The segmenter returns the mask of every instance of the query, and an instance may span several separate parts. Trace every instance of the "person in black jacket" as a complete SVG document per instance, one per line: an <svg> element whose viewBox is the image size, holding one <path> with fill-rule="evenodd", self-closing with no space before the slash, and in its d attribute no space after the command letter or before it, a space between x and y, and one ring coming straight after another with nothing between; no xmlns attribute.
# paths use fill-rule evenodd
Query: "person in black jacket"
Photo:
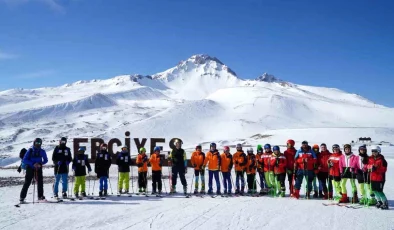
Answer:
<svg viewBox="0 0 394 230"><path fill-rule="evenodd" d="M88 155L85 155L86 148L85 147L81 147L78 149L78 153L74 159L72 165L73 173L75 176L75 184L74 191L75 197L79 197L79 188L81 188L81 193L82 197L86 197L86 191L85 193L86 183L86 168L88 168L89 175L91 171L91 167L88 159Z"/></svg>
<svg viewBox="0 0 394 230"><path fill-rule="evenodd" d="M183 187L184 193L186 196L187 192L187 182L185 176L187 172L187 165L186 154L185 150L181 148L182 142L177 139L174 143L176 147L176 148L171 151L169 156L169 160L172 166L172 184L170 194L171 192L171 194L176 192L176 187L177 179L178 173Z"/></svg>
<svg viewBox="0 0 394 230"><path fill-rule="evenodd" d="M100 147L100 151L97 155L97 157L95 161L95 172L100 181L99 192L99 196L107 196L108 185L109 171L112 162L111 155L108 153L107 148L107 144L103 143Z"/></svg>
<svg viewBox="0 0 394 230"><path fill-rule="evenodd" d="M55 182L53 187L54 197L58 199L58 189L60 180L62 180L62 194L63 198L67 198L68 182L69 165L72 161L72 156L70 148L66 147L67 141L66 137L62 137L60 141L58 146L56 146L53 152L52 159L54 166Z"/></svg>
<svg viewBox="0 0 394 230"><path fill-rule="evenodd" d="M129 191L129 181L130 175L131 157L127 146L123 146L121 151L117 156L117 160L116 162L118 166L119 177L118 184L118 188L119 194L121 194L123 189L123 184L125 189L124 193L128 193Z"/></svg>

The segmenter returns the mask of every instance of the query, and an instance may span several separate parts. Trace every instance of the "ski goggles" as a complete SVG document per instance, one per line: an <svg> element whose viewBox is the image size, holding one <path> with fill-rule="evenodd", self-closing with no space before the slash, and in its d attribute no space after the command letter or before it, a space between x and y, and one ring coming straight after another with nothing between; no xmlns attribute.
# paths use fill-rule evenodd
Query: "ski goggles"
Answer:
<svg viewBox="0 0 394 230"><path fill-rule="evenodd" d="M86 147L84 146L80 146L82 147L79 147L78 151L86 151Z"/></svg>
<svg viewBox="0 0 394 230"><path fill-rule="evenodd" d="M39 141L37 141L33 144L37 145L41 145L43 143Z"/></svg>
<svg viewBox="0 0 394 230"><path fill-rule="evenodd" d="M64 141L59 142L62 144L66 144L68 142Z"/></svg>
<svg viewBox="0 0 394 230"><path fill-rule="evenodd" d="M374 153L378 153L378 150L373 150L370 152Z"/></svg>
<svg viewBox="0 0 394 230"><path fill-rule="evenodd" d="M316 152L320 150L317 148L315 148L314 151L316 151Z"/></svg>

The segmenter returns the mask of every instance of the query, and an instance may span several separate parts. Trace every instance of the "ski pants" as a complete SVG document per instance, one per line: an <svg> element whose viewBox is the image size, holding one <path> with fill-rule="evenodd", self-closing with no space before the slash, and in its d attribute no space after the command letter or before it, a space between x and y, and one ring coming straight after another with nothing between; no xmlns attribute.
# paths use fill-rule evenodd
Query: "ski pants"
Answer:
<svg viewBox="0 0 394 230"><path fill-rule="evenodd" d="M357 192L357 188L355 183L355 179L348 178L342 178L341 181L341 190L342 194L347 194L346 184L348 180L349 179L351 184L352 190L352 194L356 193Z"/></svg>
<svg viewBox="0 0 394 230"><path fill-rule="evenodd" d="M162 190L162 172L160 171L152 171L152 188L153 192L156 192L156 187L157 187L159 192L163 191Z"/></svg>
<svg viewBox="0 0 394 230"><path fill-rule="evenodd" d="M277 194L279 192L285 192L286 188L285 185L286 173L282 173L280 174L275 174L275 184L273 185L275 194Z"/></svg>
<svg viewBox="0 0 394 230"><path fill-rule="evenodd" d="M268 188L266 183L265 178L264 172L258 172L260 180L260 187L261 189Z"/></svg>
<svg viewBox="0 0 394 230"><path fill-rule="evenodd" d="M368 197L372 197L376 196L373 193L371 187L370 174L371 173L362 171L357 174L357 178L359 186L360 194L361 192L362 197L366 198Z"/></svg>
<svg viewBox="0 0 394 230"><path fill-rule="evenodd" d="M256 187L256 174L250 173L252 174L247 174L247 179L248 191L255 191Z"/></svg>
<svg viewBox="0 0 394 230"><path fill-rule="evenodd" d="M231 172L224 172L222 173L223 179L224 194L225 193L231 193L232 189Z"/></svg>
<svg viewBox="0 0 394 230"><path fill-rule="evenodd" d="M175 186L176 188L178 173L182 184L184 188L187 187L187 182L185 176L185 168L172 167L172 187L175 188Z"/></svg>
<svg viewBox="0 0 394 230"><path fill-rule="evenodd" d="M267 188L272 188L274 185L275 181L275 177L273 171L267 171L269 172L264 172L266 184L267 186Z"/></svg>
<svg viewBox="0 0 394 230"><path fill-rule="evenodd" d="M380 201L384 203L388 200L387 199L384 192L383 191L384 186L385 182L383 182L371 181L371 186L372 190L375 195L377 201Z"/></svg>
<svg viewBox="0 0 394 230"><path fill-rule="evenodd" d="M107 190L108 188L108 177L104 176L102 177L100 177L99 182L100 183L99 188L100 191Z"/></svg>
<svg viewBox="0 0 394 230"><path fill-rule="evenodd" d="M199 181L201 178L201 191L205 191L205 171L203 170L199 170L195 169L194 173L195 177L195 189L197 192L199 185Z"/></svg>
<svg viewBox="0 0 394 230"><path fill-rule="evenodd" d="M312 190L312 183L315 175L313 170L303 170L299 169L296 174L297 179L296 180L295 187L294 185L295 189L300 190L302 183L304 176L307 182L307 192L313 191Z"/></svg>
<svg viewBox="0 0 394 230"><path fill-rule="evenodd" d="M241 180L241 188L244 188L245 184L244 171L236 171L236 188L239 192L240 186L239 180L240 182Z"/></svg>
<svg viewBox="0 0 394 230"><path fill-rule="evenodd" d="M146 189L147 187L147 172L138 172L138 184L139 188L141 188Z"/></svg>
<svg viewBox="0 0 394 230"><path fill-rule="evenodd" d="M319 172L317 175L318 181L319 179L319 185L320 183L322 187L322 191L326 194L328 192L327 183L328 176L328 172ZM332 191L332 186L330 191L331 193ZM320 189L319 190L320 192Z"/></svg>
<svg viewBox="0 0 394 230"><path fill-rule="evenodd" d="M128 175L131 173L127 172L119 172L118 189L118 191L121 191L123 188L124 185L125 190L129 191L129 180L130 176Z"/></svg>
<svg viewBox="0 0 394 230"><path fill-rule="evenodd" d="M85 192L86 185L85 181L86 183L86 176L77 176L75 177L75 181L74 194L80 193L79 192L79 188L81 188L80 192Z"/></svg>
<svg viewBox="0 0 394 230"><path fill-rule="evenodd" d="M341 177L337 176L331 176L330 174L329 179L329 187L328 189L329 191L333 189L331 188L335 188L335 196L340 196L342 194L341 187Z"/></svg>
<svg viewBox="0 0 394 230"><path fill-rule="evenodd" d="M21 191L20 196L21 199L25 199L30 185L34 177L34 181L38 183L37 184L38 197L42 197L43 195L44 190L43 189L43 177L42 168L34 169L29 166L27 166L26 170L25 181Z"/></svg>
<svg viewBox="0 0 394 230"><path fill-rule="evenodd" d="M62 191L63 193L67 192L68 188L68 174L66 173L64 174L59 174L55 175L55 179L54 188L53 190L54 194L58 194L58 191L60 180L62 181Z"/></svg>
<svg viewBox="0 0 394 230"><path fill-rule="evenodd" d="M213 176L215 178L217 191L220 191L220 187L219 172L218 170L212 171L214 170L209 170L209 177L208 188L209 186L208 192L212 192L213 190L213 182L212 184L213 180Z"/></svg>

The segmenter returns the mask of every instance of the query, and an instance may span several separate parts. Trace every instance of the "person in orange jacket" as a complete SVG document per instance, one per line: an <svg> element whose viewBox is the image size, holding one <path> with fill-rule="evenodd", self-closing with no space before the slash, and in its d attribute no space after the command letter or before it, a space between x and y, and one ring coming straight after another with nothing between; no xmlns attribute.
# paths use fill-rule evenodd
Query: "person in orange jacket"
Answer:
<svg viewBox="0 0 394 230"><path fill-rule="evenodd" d="M154 148L154 152L151 156L149 160L152 170L152 195L158 194L156 195L161 195L162 191L162 157L161 159L160 154L161 148L157 146ZM158 188L158 193L156 193L156 188Z"/></svg>
<svg viewBox="0 0 394 230"><path fill-rule="evenodd" d="M244 176L247 160L246 155L242 149L242 145L241 144L237 144L236 147L237 152L233 155L233 164L235 165L236 181L236 187L235 194L239 194L243 195L244 194L245 182ZM240 190L240 185L239 181L241 181L241 188Z"/></svg>
<svg viewBox="0 0 394 230"><path fill-rule="evenodd" d="M280 151L280 150L279 146L274 146L273 149L273 153L270 159L270 164L273 169L274 174L275 178L275 181L273 185L275 197L277 195L281 197L285 197L285 192L286 188L285 185L286 173L287 161L285 156Z"/></svg>
<svg viewBox="0 0 394 230"><path fill-rule="evenodd" d="M295 174L294 164L295 162L295 156L297 151L294 146L295 146L295 141L291 139L287 141L287 150L285 150L284 155L286 157L287 165L286 170L287 168L287 174L289 186L290 194L291 197L293 197L294 190Z"/></svg>
<svg viewBox="0 0 394 230"><path fill-rule="evenodd" d="M253 152L253 148L249 148L247 151L247 165L246 169L248 188L248 192L247 190L248 195L252 195L256 193L256 158Z"/></svg>
<svg viewBox="0 0 394 230"><path fill-rule="evenodd" d="M221 163L221 158L219 153L217 149L216 148L216 144L211 142L210 146L210 150L207 154L206 159L205 157L204 167L208 166L209 176L209 180L208 184L209 188L208 190L208 194L213 194L213 190L212 183L213 177L215 177L217 191L216 192L217 196L221 194L220 189L220 184L219 175Z"/></svg>
<svg viewBox="0 0 394 230"><path fill-rule="evenodd" d="M224 151L221 155L221 171L223 178L223 182L224 192L222 192L226 195L230 195L231 196L232 187L231 172L233 165L233 160L232 156L230 152L230 148L228 146L224 146Z"/></svg>
<svg viewBox="0 0 394 230"><path fill-rule="evenodd" d="M148 169L147 165L149 160L146 154L146 150L143 146L141 149L140 147L140 152L137 157L136 162L138 169L138 179L139 189L139 193L144 193L146 192L147 184L147 173Z"/></svg>
<svg viewBox="0 0 394 230"><path fill-rule="evenodd" d="M205 158L205 153L202 152L202 147L201 145L197 145L194 152L192 154L191 159L191 163L194 169L195 179L195 187L194 194L198 194L199 181L201 178L201 188L200 192L201 194L205 194L205 170L203 169Z"/></svg>
<svg viewBox="0 0 394 230"><path fill-rule="evenodd" d="M261 145L260 144L258 145L257 146L256 161L257 171L259 175L260 181L260 187L261 189L259 195L265 195L267 194L266 189L267 191L267 185L265 180L264 169L263 153L263 149Z"/></svg>

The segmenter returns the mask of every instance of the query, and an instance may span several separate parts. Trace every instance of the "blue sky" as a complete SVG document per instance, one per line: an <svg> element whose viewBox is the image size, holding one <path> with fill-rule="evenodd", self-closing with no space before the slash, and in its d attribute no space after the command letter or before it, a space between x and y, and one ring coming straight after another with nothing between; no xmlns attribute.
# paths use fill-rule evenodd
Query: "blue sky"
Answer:
<svg viewBox="0 0 394 230"><path fill-rule="evenodd" d="M30 88L45 86L54 86L79 80L99 79L108 78L121 74L153 74L169 68L194 54L205 53L217 57L236 72L242 78L255 78L265 72L272 74L282 79L299 84L332 87L359 94L380 104L394 107L394 95L391 90L394 83L394 1L349 0L315 1L300 0L296 1L286 0L271 1L261 0L224 1L202 0L197 1L179 0L6 0L0 0L0 77L2 81L0 90L17 87Z"/></svg>

